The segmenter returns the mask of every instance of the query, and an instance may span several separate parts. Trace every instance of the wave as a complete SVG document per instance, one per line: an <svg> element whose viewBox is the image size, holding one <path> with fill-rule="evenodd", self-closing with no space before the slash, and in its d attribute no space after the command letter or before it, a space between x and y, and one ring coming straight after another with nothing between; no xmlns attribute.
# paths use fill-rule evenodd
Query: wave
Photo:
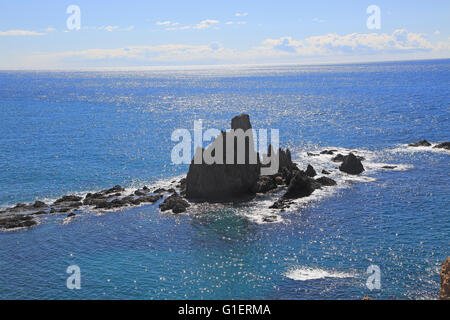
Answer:
<svg viewBox="0 0 450 320"><path fill-rule="evenodd" d="M352 278L356 277L355 275L350 273L342 272L331 270L326 270L318 268L302 267L296 267L298 268L293 268L286 272L284 276L293 280L300 281L316 280L320 279L331 278Z"/></svg>
<svg viewBox="0 0 450 320"><path fill-rule="evenodd" d="M400 144L396 146L396 147L392 149L388 149L387 151L393 153L419 153L430 152L444 154L450 154L450 150L449 150L442 148L435 148L433 147L437 145L437 143L431 143L432 145L428 147L424 146L412 147L407 144Z"/></svg>

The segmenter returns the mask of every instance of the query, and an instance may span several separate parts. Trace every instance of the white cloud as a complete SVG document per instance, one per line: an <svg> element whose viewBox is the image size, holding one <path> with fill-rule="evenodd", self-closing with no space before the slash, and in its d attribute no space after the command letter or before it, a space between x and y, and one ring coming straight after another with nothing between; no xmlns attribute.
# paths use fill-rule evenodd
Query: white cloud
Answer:
<svg viewBox="0 0 450 320"><path fill-rule="evenodd" d="M155 25L162 26L176 26L180 24L178 22L166 21L159 21L155 23L157 24Z"/></svg>
<svg viewBox="0 0 450 320"><path fill-rule="evenodd" d="M378 34L374 33L366 34L359 34L355 33L342 36L335 34L330 34L310 37L302 40L295 40L288 36L277 39L266 39L263 44L259 49L264 52L274 51L278 51L285 54L303 56L346 55L363 55L381 53L395 53L419 51L430 51L436 49L422 34L412 33L402 29L398 29L391 34Z"/></svg>
<svg viewBox="0 0 450 320"><path fill-rule="evenodd" d="M6 31L0 31L0 36L42 36L46 34L44 33L35 31L23 30L10 30Z"/></svg>
<svg viewBox="0 0 450 320"><path fill-rule="evenodd" d="M165 24L159 24L161 25L170 26L164 30L171 31L180 31L192 29L196 29L198 30L211 28L211 27L220 23L220 21L212 19L206 19L204 20L203 20L199 23L195 25L191 25L179 26L178 27L179 23L170 23L170 21L162 22Z"/></svg>
<svg viewBox="0 0 450 320"><path fill-rule="evenodd" d="M440 35L441 34L440 30L437 30L433 33L436 35Z"/></svg>
<svg viewBox="0 0 450 320"><path fill-rule="evenodd" d="M309 60L332 61L349 57L350 62L366 57L366 61L372 61L384 56L409 57L450 57L450 40L433 44L425 38L424 34L412 33L401 29L395 31L391 34L379 34L375 33L359 34L355 33L345 35L329 34L311 37L297 40L289 36L273 39L265 39L260 45L244 50L239 50L223 47L220 43L214 42L202 45L172 44L149 46L135 46L112 49L93 49L29 56L27 62L31 61L33 65L69 65L74 64L78 66L89 65L107 65L113 61L123 65L180 64L231 63L284 62Z"/></svg>
<svg viewBox="0 0 450 320"><path fill-rule="evenodd" d="M235 16L238 17L243 17L248 16L248 13L246 12L244 13L236 13Z"/></svg>
<svg viewBox="0 0 450 320"><path fill-rule="evenodd" d="M117 26L104 26L99 28L101 29L99 30L104 30L110 32L114 31L115 30L119 29L119 27Z"/></svg>
<svg viewBox="0 0 450 320"><path fill-rule="evenodd" d="M219 20L207 19L202 21L201 22L193 27L195 29L206 29L211 27L212 25L219 24Z"/></svg>

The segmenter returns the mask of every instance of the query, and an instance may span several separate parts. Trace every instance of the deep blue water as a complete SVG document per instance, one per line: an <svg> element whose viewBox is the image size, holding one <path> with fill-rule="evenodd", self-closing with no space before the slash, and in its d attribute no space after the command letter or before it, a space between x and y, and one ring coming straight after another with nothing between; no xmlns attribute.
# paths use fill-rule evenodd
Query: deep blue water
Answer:
<svg viewBox="0 0 450 320"><path fill-rule="evenodd" d="M187 215L176 216L160 213L155 204L110 213L82 212L68 224L64 222L65 215L42 217L39 225L28 230L0 232L0 299L100 299L104 298L123 299L360 299L364 296L389 299L433 299L438 297L440 264L450 253L449 153L407 149L404 145L425 138L434 143L450 140L450 60L356 65L255 67L117 72L0 72L0 207L42 198L48 201L64 194L104 189L117 184L132 187L169 182L187 171L187 165L172 165L170 155L175 143L171 141L172 130L179 128L193 129L193 120L203 119L205 128L229 129L231 117L244 112L250 114L254 128L276 128L280 130L281 145L290 147L301 168L311 162L319 170L333 164L325 157L310 160L304 153L330 147L356 150L367 157L365 173L357 180L336 174L339 186L280 214L277 223L260 223L276 195L246 204L193 207ZM381 268L381 289L372 291L366 287L367 267L374 264ZM66 289L68 265L79 265L82 275L81 290ZM399 164L398 170L381 170L381 164Z"/></svg>

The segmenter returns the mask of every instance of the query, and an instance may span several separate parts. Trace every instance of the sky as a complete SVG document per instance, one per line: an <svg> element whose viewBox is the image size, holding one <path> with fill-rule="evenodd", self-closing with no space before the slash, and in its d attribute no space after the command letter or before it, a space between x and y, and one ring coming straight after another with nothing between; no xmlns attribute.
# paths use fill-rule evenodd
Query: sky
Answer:
<svg viewBox="0 0 450 320"><path fill-rule="evenodd" d="M167 0L163 1L141 0L116 0L74 1L50 0L30 1L20 0L10 1L2 0L0 4L0 69L58 69L147 67L156 66L254 64L312 64L450 58L450 0L411 1L399 0L365 0L265 1ZM79 16L75 11L67 9L74 6L79 7Z"/></svg>

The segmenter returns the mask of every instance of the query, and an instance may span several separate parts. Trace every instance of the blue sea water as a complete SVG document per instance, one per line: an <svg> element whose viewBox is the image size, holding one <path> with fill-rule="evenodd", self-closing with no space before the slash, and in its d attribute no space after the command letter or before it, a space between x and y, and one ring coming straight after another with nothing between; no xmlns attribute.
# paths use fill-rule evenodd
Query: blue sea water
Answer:
<svg viewBox="0 0 450 320"><path fill-rule="evenodd" d="M186 215L161 214L155 204L105 213L82 211L69 222L64 215L41 216L39 225L28 230L0 232L0 299L360 299L364 296L386 299L434 299L438 297L440 264L450 253L449 153L425 148L413 149L405 145L425 138L434 143L450 140L450 60L429 61L317 66L285 66L167 69L139 71L0 72L0 207L42 199L49 201L62 195L99 190L118 184L129 187L166 185L188 171L188 166L171 164L172 132L178 128L193 129L193 121L202 119L205 128L229 129L231 117L241 113L249 113L254 128L274 128L280 130L281 145L289 147L300 168L312 163L317 170L336 167L327 156L309 157L305 154L331 148L354 150L365 157L366 173L354 179L334 171L338 187L319 191L310 199L301 201L285 212L272 212L268 208L278 195L267 196L242 204L192 206ZM66 268L77 264L81 270L81 290L68 290ZM381 271L381 289L371 291L366 285L369 265L378 265ZM277 214L275 223L263 223L262 217ZM394 171L381 169L386 164L398 165Z"/></svg>

